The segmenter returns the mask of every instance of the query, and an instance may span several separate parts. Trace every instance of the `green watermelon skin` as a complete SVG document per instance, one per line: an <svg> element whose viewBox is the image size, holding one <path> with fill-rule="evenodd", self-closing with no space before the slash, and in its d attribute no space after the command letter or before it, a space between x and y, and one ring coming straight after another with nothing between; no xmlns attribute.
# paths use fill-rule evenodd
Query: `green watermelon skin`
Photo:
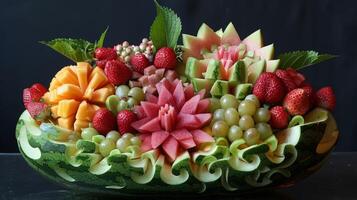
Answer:
<svg viewBox="0 0 357 200"><path fill-rule="evenodd" d="M319 169L326 160L333 148L337 140L327 149L322 153L316 153L316 148L322 140L325 135L328 124L324 123L319 123L302 127L300 137L293 139L297 141L295 148L290 145L292 150L284 152L286 158L281 164L275 164L264 155L269 145L261 145L245 151L241 154L247 157L254 156L260 160L259 166L251 171L239 171L235 170L228 164L227 157L224 156L227 148L223 146L217 145L217 150L210 155L196 154L199 156L192 156L196 163L201 163L210 162L212 154L217 158L210 167L213 171L218 169L222 171L222 175L218 179L211 182L203 182L197 179L193 172L188 167L181 163L179 167L185 169L189 172L189 176L188 180L181 184L175 185L169 185L160 178L160 166L156 166L153 179L147 183L143 184L136 183L129 174L133 172L137 172L141 169L129 167L122 161L123 157L119 155L108 157L108 162L114 165L119 164L106 172L101 174L90 172L90 159L93 154L89 153L82 153L77 156L75 161L71 163L68 154L71 145L66 145L54 142L45 138L42 134L34 134L28 130L35 130L26 118L26 113L20 117L16 127L16 138L18 142L19 149L24 158L31 167L47 178L64 186L72 190L103 195L128 196L168 196L173 194L181 196L190 195L221 195L242 194L266 188L273 188L292 185L299 180L305 178ZM294 153L296 158L293 163L288 163ZM229 172L227 178L222 178L227 171ZM41 153L40 157L36 156L39 151ZM82 162L78 166L78 160ZM270 170L266 171L267 166Z"/></svg>

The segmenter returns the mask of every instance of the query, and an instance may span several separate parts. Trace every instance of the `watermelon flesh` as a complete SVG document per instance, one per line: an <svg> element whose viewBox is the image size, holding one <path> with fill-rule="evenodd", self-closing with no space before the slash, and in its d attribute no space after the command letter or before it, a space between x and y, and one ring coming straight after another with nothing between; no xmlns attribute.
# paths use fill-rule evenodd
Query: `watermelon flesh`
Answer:
<svg viewBox="0 0 357 200"><path fill-rule="evenodd" d="M139 120L130 125L139 132L144 137L140 137L142 142L142 150L161 149L169 161L174 161L179 154L179 152L183 152L188 149L194 148L202 143L207 141L214 142L208 134L199 130L202 128L209 122L213 115L207 111L210 103L209 99L204 99L204 91L195 95L192 85L184 86L180 80L176 79L172 81L165 79L155 85L159 96L147 95L147 101L142 101L140 106L136 107L135 111L139 113ZM194 132L196 136L192 136Z"/></svg>

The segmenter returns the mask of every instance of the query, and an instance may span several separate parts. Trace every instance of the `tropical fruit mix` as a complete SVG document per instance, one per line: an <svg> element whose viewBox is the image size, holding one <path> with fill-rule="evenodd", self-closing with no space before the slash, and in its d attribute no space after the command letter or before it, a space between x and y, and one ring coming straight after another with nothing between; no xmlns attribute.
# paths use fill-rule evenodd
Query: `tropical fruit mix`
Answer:
<svg viewBox="0 0 357 200"><path fill-rule="evenodd" d="M113 46L103 46L105 33L94 43L79 39L57 39L43 43L74 61L71 65L63 67L53 77L48 88L38 82L23 90L23 103L29 115L37 122L36 126L49 136L47 140L60 142L68 145L75 144L75 148L88 150L100 156L97 162L111 155L130 153L128 159L135 160L150 152L155 152L153 161L171 169L183 162L188 162L193 175L202 182L216 180L210 176L202 175L201 165L210 164L227 157L227 162L234 170L249 171L242 162L248 158L238 153L263 145L269 147L265 151L267 159L276 164L281 163L277 147L284 142L284 133L300 126L322 122L316 115L332 112L336 105L336 99L333 89L329 86L315 89L299 70L305 67L335 57L327 54L319 54L313 51L299 51L286 53L274 58L274 44L264 46L262 33L259 29L243 39L238 34L234 25L230 22L225 29L214 30L203 22L195 35L182 34L182 45L177 44L181 29L180 19L170 10L157 4L158 16L151 27L150 39L144 38L140 44L134 45L126 41ZM177 178L160 177L163 181L169 184L183 183L188 179L176 174ZM328 151L333 144L329 144L324 151ZM218 155L217 147L221 147L221 155ZM164 28L161 19L166 21Z"/></svg>

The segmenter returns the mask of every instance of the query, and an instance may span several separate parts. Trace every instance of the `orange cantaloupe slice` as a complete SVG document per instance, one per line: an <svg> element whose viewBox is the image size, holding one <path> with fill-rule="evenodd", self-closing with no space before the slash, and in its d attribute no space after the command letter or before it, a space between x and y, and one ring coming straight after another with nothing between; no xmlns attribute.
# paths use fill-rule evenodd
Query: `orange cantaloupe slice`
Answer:
<svg viewBox="0 0 357 200"><path fill-rule="evenodd" d="M54 118L58 118L59 117L57 113L58 113L58 105L54 105L56 106L51 106L51 116Z"/></svg>
<svg viewBox="0 0 357 200"><path fill-rule="evenodd" d="M74 130L79 132L80 130L81 132L82 128L86 128L88 127L90 122L85 120L79 120L77 119L74 123Z"/></svg>
<svg viewBox="0 0 357 200"><path fill-rule="evenodd" d="M81 87L71 84L64 84L62 85L56 89L57 93L57 96L59 96L63 98L64 99L70 99L81 100L83 95L82 96L82 92L80 88Z"/></svg>
<svg viewBox="0 0 357 200"><path fill-rule="evenodd" d="M92 105L87 103L86 101L82 101L79 106L76 115L76 119L79 120L84 120L91 121L94 115L97 108Z"/></svg>
<svg viewBox="0 0 357 200"><path fill-rule="evenodd" d="M73 115L71 116L70 116L66 118L58 118L58 125L61 127L68 129L73 130L73 126L75 118L75 116Z"/></svg>
<svg viewBox="0 0 357 200"><path fill-rule="evenodd" d="M61 100L58 104L58 110L57 115L60 117L66 118L70 116L75 114L77 111L78 107L80 103L80 102L73 99L64 99L66 100Z"/></svg>
<svg viewBox="0 0 357 200"><path fill-rule="evenodd" d="M61 70L60 71L60 72L56 74L56 80L62 83L63 84L69 84L78 85L78 80L76 75L72 70L70 67L66 67Z"/></svg>

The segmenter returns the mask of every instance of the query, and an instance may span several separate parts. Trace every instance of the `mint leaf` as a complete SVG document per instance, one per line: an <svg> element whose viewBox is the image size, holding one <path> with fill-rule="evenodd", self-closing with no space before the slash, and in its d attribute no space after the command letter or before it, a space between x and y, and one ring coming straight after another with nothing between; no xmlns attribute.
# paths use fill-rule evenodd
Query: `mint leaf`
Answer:
<svg viewBox="0 0 357 200"><path fill-rule="evenodd" d="M81 39L59 38L49 41L40 41L40 43L44 44L68 58L75 62L90 62L94 60L93 57L93 53L95 49L95 44L92 43L88 41Z"/></svg>
<svg viewBox="0 0 357 200"><path fill-rule="evenodd" d="M107 27L103 33L101 35L99 39L96 43L95 47L98 48L104 47L103 46L106 35L107 32L109 27Z"/></svg>
<svg viewBox="0 0 357 200"><path fill-rule="evenodd" d="M150 34L150 38L153 42L155 48L158 49L165 46L173 48L175 48L177 44L178 38L181 32L182 28L181 21L174 11L166 7L163 7L158 4L156 0L155 1L157 15L151 27Z"/></svg>
<svg viewBox="0 0 357 200"><path fill-rule="evenodd" d="M285 69L290 67L295 69L298 70L324 61L332 59L338 56L334 55L328 54L319 54L318 52L314 51L293 51L295 52L291 52L280 54L278 57L280 60L279 68Z"/></svg>

